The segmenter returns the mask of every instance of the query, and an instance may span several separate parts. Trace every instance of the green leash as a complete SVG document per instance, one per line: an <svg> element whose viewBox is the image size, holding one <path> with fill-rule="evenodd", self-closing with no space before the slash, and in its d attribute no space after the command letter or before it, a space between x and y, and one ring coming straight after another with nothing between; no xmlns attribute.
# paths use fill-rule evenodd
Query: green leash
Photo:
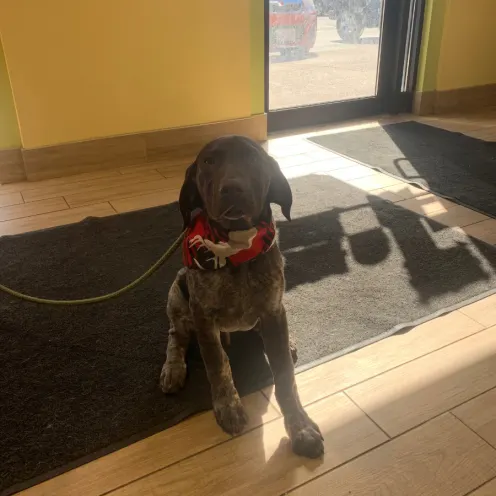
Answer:
<svg viewBox="0 0 496 496"><path fill-rule="evenodd" d="M184 231L165 253L141 276L126 286L116 291L101 296L82 299L68 300L56 300L40 298L27 295L19 292L0 284L0 290L1 290L15 297L31 302L42 304L71 306L72 305L80 305L97 303L109 300L119 296L132 289L148 278L160 268L173 254L181 244L185 235Z"/></svg>

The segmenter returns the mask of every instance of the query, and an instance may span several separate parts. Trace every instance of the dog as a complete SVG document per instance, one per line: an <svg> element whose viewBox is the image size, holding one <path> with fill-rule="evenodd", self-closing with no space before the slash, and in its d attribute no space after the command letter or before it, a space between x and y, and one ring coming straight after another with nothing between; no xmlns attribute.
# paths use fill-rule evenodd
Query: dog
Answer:
<svg viewBox="0 0 496 496"><path fill-rule="evenodd" d="M232 435L240 434L247 423L247 417L233 382L229 361L222 345L222 334L257 329L261 334L274 381L276 398L281 410L294 454L311 458L319 458L325 449L320 429L305 411L300 401L295 381L293 356L283 299L285 285L283 257L276 243L271 204L279 205L285 218L291 221L292 191L277 162L255 141L243 136L226 136L212 141L201 150L193 164L187 169L179 198L179 206L187 234L183 244L184 267L179 271L169 291L167 309L170 326L166 360L161 373L161 388L166 394L175 393L183 387L187 374L185 358L191 336L196 335L211 388L213 409L217 422L224 431Z"/></svg>

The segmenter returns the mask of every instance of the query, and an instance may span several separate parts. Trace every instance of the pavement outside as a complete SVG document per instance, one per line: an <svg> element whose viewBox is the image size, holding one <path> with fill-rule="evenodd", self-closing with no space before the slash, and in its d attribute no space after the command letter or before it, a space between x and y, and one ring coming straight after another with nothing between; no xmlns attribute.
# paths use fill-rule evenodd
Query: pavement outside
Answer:
<svg viewBox="0 0 496 496"><path fill-rule="evenodd" d="M285 59L277 52L270 55L269 96L269 106L271 110L367 97L375 95L380 34L380 28L366 29L359 44L349 44L342 41L336 30L336 22L325 17L318 17L318 23L316 44L305 59Z"/></svg>

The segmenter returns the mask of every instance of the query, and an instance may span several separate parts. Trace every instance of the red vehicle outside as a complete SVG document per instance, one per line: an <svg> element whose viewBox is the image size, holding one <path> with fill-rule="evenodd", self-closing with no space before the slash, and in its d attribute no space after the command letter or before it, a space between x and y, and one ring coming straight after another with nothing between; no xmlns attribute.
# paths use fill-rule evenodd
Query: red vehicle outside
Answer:
<svg viewBox="0 0 496 496"><path fill-rule="evenodd" d="M283 56L295 51L299 51L305 54L315 45L317 29L317 12L313 0L270 0L270 52L280 51Z"/></svg>

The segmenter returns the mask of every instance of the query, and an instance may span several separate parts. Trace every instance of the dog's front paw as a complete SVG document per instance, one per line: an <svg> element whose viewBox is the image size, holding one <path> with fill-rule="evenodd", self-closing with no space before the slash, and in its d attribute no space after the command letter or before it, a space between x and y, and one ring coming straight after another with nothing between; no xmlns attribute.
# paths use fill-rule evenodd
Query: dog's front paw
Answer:
<svg viewBox="0 0 496 496"><path fill-rule="evenodd" d="M225 432L231 435L236 435L241 433L248 423L248 417L238 395L237 394L229 397L224 397L218 400L214 401L213 407L215 416L218 424Z"/></svg>
<svg viewBox="0 0 496 496"><path fill-rule="evenodd" d="M297 427L290 430L290 435L293 452L298 455L309 458L318 458L322 456L324 452L324 444L323 437L319 428L308 416L306 420Z"/></svg>
<svg viewBox="0 0 496 496"><path fill-rule="evenodd" d="M186 363L177 361L169 363L167 360L162 369L160 379L160 385L163 392L167 394L171 394L176 393L183 388L185 382L187 371Z"/></svg>

